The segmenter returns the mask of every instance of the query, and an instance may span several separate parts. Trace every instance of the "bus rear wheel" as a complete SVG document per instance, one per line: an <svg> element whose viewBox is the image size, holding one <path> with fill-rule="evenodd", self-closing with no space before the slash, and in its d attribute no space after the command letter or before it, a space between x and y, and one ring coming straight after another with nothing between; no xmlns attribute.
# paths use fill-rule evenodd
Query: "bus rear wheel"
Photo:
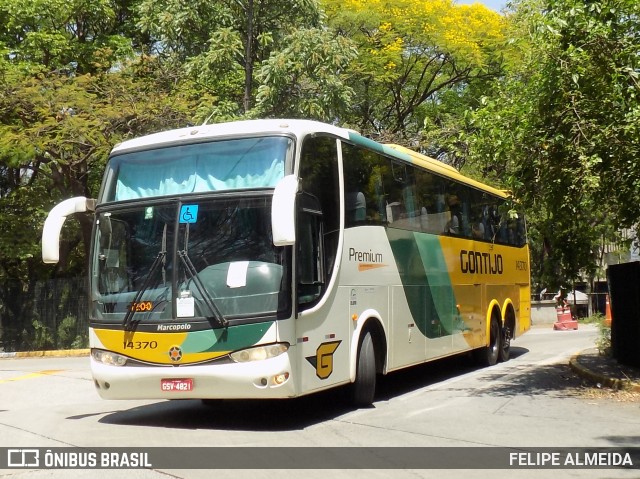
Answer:
<svg viewBox="0 0 640 479"><path fill-rule="evenodd" d="M375 393L376 385L376 371L375 352L372 338L370 332L366 332L360 341L357 358L355 382L352 385L352 402L357 407L368 407L372 405Z"/></svg>
<svg viewBox="0 0 640 479"><path fill-rule="evenodd" d="M510 355L511 332L508 326L505 326L501 332L501 342L499 350L499 361L504 362L509 361Z"/></svg>

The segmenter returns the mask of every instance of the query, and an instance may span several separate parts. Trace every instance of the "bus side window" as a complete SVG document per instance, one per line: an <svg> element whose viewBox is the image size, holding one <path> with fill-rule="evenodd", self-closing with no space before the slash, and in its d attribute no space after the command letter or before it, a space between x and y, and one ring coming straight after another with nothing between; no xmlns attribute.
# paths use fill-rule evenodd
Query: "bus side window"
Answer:
<svg viewBox="0 0 640 479"><path fill-rule="evenodd" d="M298 197L298 205L297 254L298 276L298 304L306 304L313 303L321 296L325 281L324 264L324 236L322 216L318 200L310 195L303 193Z"/></svg>
<svg viewBox="0 0 640 479"><path fill-rule="evenodd" d="M345 224L345 229L365 224L370 225L384 225L387 221L387 199L383 182L389 162L383 157L374 152L342 142L341 144L344 170Z"/></svg>
<svg viewBox="0 0 640 479"><path fill-rule="evenodd" d="M328 281L334 271L340 234L340 198L337 142L335 138L320 135L307 137L303 142L300 160L299 173L302 192L298 197L297 237L298 303L302 310L313 306L321 296Z"/></svg>

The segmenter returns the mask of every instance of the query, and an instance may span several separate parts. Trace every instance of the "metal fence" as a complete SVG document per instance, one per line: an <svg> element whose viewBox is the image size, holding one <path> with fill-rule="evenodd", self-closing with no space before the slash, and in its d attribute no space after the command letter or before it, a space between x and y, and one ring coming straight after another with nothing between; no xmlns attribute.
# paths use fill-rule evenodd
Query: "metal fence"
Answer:
<svg viewBox="0 0 640 479"><path fill-rule="evenodd" d="M88 348L88 306L86 277L80 278L65 278L27 283L15 280L0 280L0 351L8 352L21 351L31 351Z"/></svg>

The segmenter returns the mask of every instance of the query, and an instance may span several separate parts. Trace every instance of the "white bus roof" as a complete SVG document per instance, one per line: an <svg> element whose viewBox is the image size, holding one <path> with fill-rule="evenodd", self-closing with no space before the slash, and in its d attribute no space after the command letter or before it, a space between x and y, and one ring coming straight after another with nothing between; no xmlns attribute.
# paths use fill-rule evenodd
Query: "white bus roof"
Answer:
<svg viewBox="0 0 640 479"><path fill-rule="evenodd" d="M351 131L320 122L308 120L295 120L284 119L280 120L250 120L195 126L165 131L152 134L125 141L115 146L111 152L118 153L125 151L148 148L157 145L163 145L203 139L262 133L292 134L297 137L302 136L307 133L324 132L348 139Z"/></svg>

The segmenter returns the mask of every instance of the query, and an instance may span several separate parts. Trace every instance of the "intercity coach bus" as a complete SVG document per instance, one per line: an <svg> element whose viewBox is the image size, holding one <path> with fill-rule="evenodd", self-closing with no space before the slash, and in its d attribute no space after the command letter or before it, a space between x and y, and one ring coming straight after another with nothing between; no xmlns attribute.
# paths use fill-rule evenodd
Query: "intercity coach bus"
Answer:
<svg viewBox="0 0 640 479"><path fill-rule="evenodd" d="M81 197L64 200L50 211L42 233L43 261L57 263L60 231L68 214L88 212L94 215L89 277L91 371L98 394L105 399L162 399L289 398L348 384L356 406L372 404L378 375L451 355L470 352L488 366L509 359L511 341L530 328L529 255L523 216L515 211L507 193L462 176L456 169L400 146L380 144L349 130L318 122L302 120L253 120L186 128L149 135L116 145L111 153L97 201Z"/></svg>

